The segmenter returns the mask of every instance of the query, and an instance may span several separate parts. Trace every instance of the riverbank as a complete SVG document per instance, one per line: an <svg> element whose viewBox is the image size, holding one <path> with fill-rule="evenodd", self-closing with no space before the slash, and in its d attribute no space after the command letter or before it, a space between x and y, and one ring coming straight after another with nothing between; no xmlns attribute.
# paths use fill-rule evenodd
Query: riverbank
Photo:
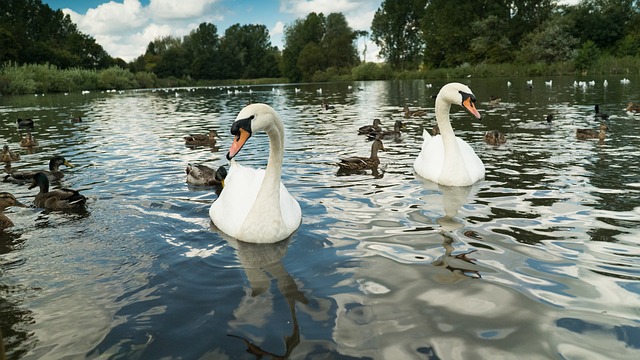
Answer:
<svg viewBox="0 0 640 360"><path fill-rule="evenodd" d="M287 78L234 79L224 80L194 80L189 77L160 79L152 72L134 72L118 67L112 67L104 70L60 69L52 65L47 65L6 63L0 70L0 95L17 95L51 93L64 93L112 89L121 90L147 88L158 88L192 86L235 86L289 83ZM544 63L526 64L482 64L474 65L466 64L453 68L432 69L428 68L412 71L397 71L384 63L365 63L350 69L330 69L324 72L318 71L312 79L316 82L423 79L445 80L469 77L477 78L555 76L564 75L594 75L621 74L625 75L640 74L640 57L632 57L616 58L608 56L602 56L596 60L585 70L579 71L573 62L568 62L549 64Z"/></svg>

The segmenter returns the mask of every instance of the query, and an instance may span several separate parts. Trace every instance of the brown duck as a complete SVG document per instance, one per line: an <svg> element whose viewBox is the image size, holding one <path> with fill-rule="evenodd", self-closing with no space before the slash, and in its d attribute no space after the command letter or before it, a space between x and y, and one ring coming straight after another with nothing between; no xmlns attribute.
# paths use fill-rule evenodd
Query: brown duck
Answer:
<svg viewBox="0 0 640 360"><path fill-rule="evenodd" d="M604 123L600 123L599 130L587 129L576 129L576 137L581 140L591 139L595 139L604 140L606 137L606 130L608 130L608 126Z"/></svg>
<svg viewBox="0 0 640 360"><path fill-rule="evenodd" d="M378 118L374 118L376 119L373 119L373 123L371 125L367 125L361 126L358 130L358 135L368 135L374 132L378 132L382 131L381 126L380 128L381 122L382 121Z"/></svg>
<svg viewBox="0 0 640 360"><path fill-rule="evenodd" d="M185 145L190 146L216 146L216 138L218 135L215 130L210 130L208 134L198 134L186 136L184 137Z"/></svg>
<svg viewBox="0 0 640 360"><path fill-rule="evenodd" d="M376 168L380 163L380 161L377 154L379 150L382 151L386 151L381 140L377 139L372 142L371 153L371 157L352 157L341 159L338 165L341 170L359 170L372 169Z"/></svg>
<svg viewBox="0 0 640 360"><path fill-rule="evenodd" d="M502 144L506 142L506 138L504 134L497 130L488 130L484 135L484 139L487 144L494 145L498 145Z"/></svg>
<svg viewBox="0 0 640 360"><path fill-rule="evenodd" d="M62 165L71 168L75 166L70 163L62 156L55 156L50 159L49 164L49 171L42 170L38 170L14 171L4 177L4 182L20 183L18 184L29 182L31 181L33 177L37 172L41 172L47 176L49 181L57 181L64 177L64 173L58 168Z"/></svg>
<svg viewBox="0 0 640 360"><path fill-rule="evenodd" d="M35 207L52 210L81 209L85 207L86 203L86 197L80 194L78 191L66 188L56 189L49 191L49 180L45 173L39 172L33 176L32 183L29 187L29 190L39 186L40 192L35 196L34 203Z"/></svg>
<svg viewBox="0 0 640 360"><path fill-rule="evenodd" d="M3 230L14 225L14 223L3 213L7 208L11 206L19 206L23 207L27 206L18 201L15 196L7 192L0 192L0 230Z"/></svg>

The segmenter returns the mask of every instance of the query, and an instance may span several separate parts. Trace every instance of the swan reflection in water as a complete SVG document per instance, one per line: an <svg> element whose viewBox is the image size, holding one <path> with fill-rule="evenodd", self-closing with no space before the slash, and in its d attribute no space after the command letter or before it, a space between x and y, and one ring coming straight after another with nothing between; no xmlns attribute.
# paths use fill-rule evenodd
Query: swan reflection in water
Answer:
<svg viewBox="0 0 640 360"><path fill-rule="evenodd" d="M442 195L442 206L444 211L444 215L436 219L436 223L440 225L440 233L443 237L443 241L442 245L445 251L443 255L432 262L432 265L444 267L452 272L455 277L463 276L474 278L482 278L481 271L490 271L490 269L476 264L474 259L469 256L478 250L473 250L453 255L455 249L453 245L455 239L452 232L464 227L464 221L458 217L458 212L468 201L469 196L474 186L443 186L427 180L423 180L423 185L426 189L433 190L438 190ZM434 196L425 196L426 203L431 203L428 198L434 198ZM464 233L475 233L472 231L468 231Z"/></svg>
<svg viewBox="0 0 640 360"><path fill-rule="evenodd" d="M288 358L300 341L300 331L296 313L296 303L305 304L310 303L303 293L299 290L295 280L284 267L281 261L287 251L289 239L271 244L256 244L239 241L223 235L230 245L237 249L238 259L246 274L250 289L243 298L234 312L235 319L228 322L231 329L227 334L230 338L238 339L246 345L246 352L253 354L256 358L267 357L277 359ZM290 335L284 337L285 354L279 355L266 349L267 345L260 345L251 339L251 335L241 335L242 332L248 332L242 328L250 329L255 334L256 329L267 329L267 318L272 315L274 306L274 298L269 292L271 280L275 280L277 287L287 304L290 315L292 328Z"/></svg>

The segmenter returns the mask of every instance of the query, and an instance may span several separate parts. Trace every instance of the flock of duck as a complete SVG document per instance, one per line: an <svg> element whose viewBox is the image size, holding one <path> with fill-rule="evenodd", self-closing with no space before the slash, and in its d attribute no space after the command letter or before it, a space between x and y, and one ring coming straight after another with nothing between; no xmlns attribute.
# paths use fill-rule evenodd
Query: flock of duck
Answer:
<svg viewBox="0 0 640 360"><path fill-rule="evenodd" d="M284 126L277 112L268 105L259 103L246 106L238 114L231 127L233 141L226 155L230 163L228 171L222 166L215 170L199 164L188 164L186 181L190 184L216 187L217 198L210 207L209 215L214 225L222 232L241 241L256 243L275 243L288 237L301 225L302 215L300 206L281 181L284 146ZM482 118L475 106L476 98L468 86L453 82L442 87L435 98L435 116L437 124L431 132L423 130L423 141L420 151L413 164L413 170L421 177L444 186L469 186L485 177L485 166L470 145L455 135L449 117L451 105L461 106L477 119ZM19 172L9 172L4 181L23 183L30 182L30 188L39 187L39 191L34 200L34 206L49 209L66 209L84 206L87 200L76 191L64 188L49 191L49 182L58 180L63 176L59 169L59 165L73 166L61 157L55 157L50 160L49 171ZM382 130L380 119L374 119L372 124L360 127L357 132L372 141L370 157L344 157L337 164L340 170L349 171L377 168L380 163L377 153L385 150L382 140L398 138L405 124L400 120L395 122L393 130ZM265 131L269 140L269 155L266 169L254 169L240 164L234 160L253 134ZM213 129L209 134L186 136L184 140L187 146L215 146L217 134ZM579 139L602 138L607 125L603 120L599 130L578 129L575 134ZM0 196L0 212L9 206L23 206L10 193L2 192ZM507 140L497 129L485 133L485 141L491 144L501 144ZM1 156L5 163L19 160L19 154L13 154L6 145ZM418 111L411 111L405 106L405 117L424 116ZM627 111L640 113L640 106L629 105ZM597 118L606 120L606 115L600 113L596 105ZM331 106L323 102L322 107L327 110ZM552 116L548 116L547 121L552 122ZM4 216L3 222L11 222ZM493 98L494 103L500 99Z"/></svg>
<svg viewBox="0 0 640 360"><path fill-rule="evenodd" d="M4 145L0 157L0 162L5 162L5 175L2 181L7 183L28 184L30 189L38 187L39 191L32 202L35 207L52 210L75 209L84 208L87 199L77 191L69 188L59 188L50 190L50 184L58 181L64 177L64 173L60 170L60 166L73 167L63 156L54 156L50 159L48 170L34 170L16 171L11 169L11 163L22 160L20 154L10 149L9 145ZM4 214L4 210L11 206L27 206L19 201L10 192L0 192L0 230L14 225L12 221ZM20 147L31 149L38 146L38 141L30 134L35 125L33 119L17 119L17 126L19 130L26 129L26 133L20 142Z"/></svg>

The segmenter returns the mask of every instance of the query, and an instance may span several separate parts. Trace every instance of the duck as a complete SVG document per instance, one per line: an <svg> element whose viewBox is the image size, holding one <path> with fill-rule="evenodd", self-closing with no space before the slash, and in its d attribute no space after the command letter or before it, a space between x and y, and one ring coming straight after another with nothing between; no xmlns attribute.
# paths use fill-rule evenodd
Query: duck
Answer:
<svg viewBox="0 0 640 360"><path fill-rule="evenodd" d="M33 147L37 147L38 145L38 143L36 139L32 135L30 132L27 132L24 138L21 139L20 144L21 147L29 147L27 148Z"/></svg>
<svg viewBox="0 0 640 360"><path fill-rule="evenodd" d="M4 182L9 182L21 184L27 182L32 181L33 176L37 173L40 172L46 175L49 181L57 181L63 178L65 174L58 168L62 165L65 165L67 167L72 168L75 166L69 162L62 156L55 156L50 159L49 164L49 170L47 171L42 170L36 171L32 171L28 170L24 171L14 171L4 177Z"/></svg>
<svg viewBox="0 0 640 360"><path fill-rule="evenodd" d="M601 113L599 107L600 106L596 104L594 107L595 113L594 117L595 116L598 119L607 120L609 117L609 115L605 113Z"/></svg>
<svg viewBox="0 0 640 360"><path fill-rule="evenodd" d="M9 207L14 206L27 207L18 201L15 196L8 192L0 192L0 231L10 227L14 226L14 224L3 212Z"/></svg>
<svg viewBox="0 0 640 360"><path fill-rule="evenodd" d="M440 130L438 125L436 123L436 126L435 124L431 130L431 132L432 136L436 136L436 135L440 134Z"/></svg>
<svg viewBox="0 0 640 360"><path fill-rule="evenodd" d="M379 132L382 131L381 126L380 128L381 122L382 121L378 118L374 118L372 123L371 125L367 125L361 126L358 130L358 135L368 135L375 132Z"/></svg>
<svg viewBox="0 0 640 360"><path fill-rule="evenodd" d="M380 139L375 139L372 144L371 149L371 153L370 157L352 157L340 159L340 161L337 165L339 166L340 170L347 170L351 171L356 170L361 170L372 169L377 168L380 163L380 161L377 155L378 151L386 151L382 142Z"/></svg>
<svg viewBox="0 0 640 360"><path fill-rule="evenodd" d="M331 110L335 108L334 106L329 104L324 100L322 100L322 104L321 105L324 110Z"/></svg>
<svg viewBox="0 0 640 360"><path fill-rule="evenodd" d="M34 203L35 207L51 210L80 209L84 208L86 204L86 197L80 194L78 191L66 188L60 188L49 191L49 179L45 173L41 172L37 172L32 179L32 184L27 188L32 189L39 186L40 192L35 196Z"/></svg>
<svg viewBox="0 0 640 360"><path fill-rule="evenodd" d="M185 170L187 175L186 180L187 183L195 186L214 186L222 188L224 187L224 180L227 175L227 171L224 166L220 166L215 170L204 165L189 163Z"/></svg>
<svg viewBox="0 0 640 360"><path fill-rule="evenodd" d="M77 123L82 122L82 118L80 117L73 117L69 120L73 123Z"/></svg>
<svg viewBox="0 0 640 360"><path fill-rule="evenodd" d="M0 152L0 162L3 162L8 165L12 162L15 162L20 160L20 156L18 153L11 151L8 145L4 145L2 152L1 154Z"/></svg>
<svg viewBox="0 0 640 360"><path fill-rule="evenodd" d="M636 113L640 113L640 105L634 105L633 102L628 102L627 104L626 111L629 112Z"/></svg>
<svg viewBox="0 0 640 360"><path fill-rule="evenodd" d="M285 128L278 113L267 104L255 103L244 107L238 114L231 128L231 134L235 137L225 157L231 162L223 191L210 208L209 215L214 225L224 233L241 241L253 243L275 243L290 237L302 222L302 213L299 203L289 192L281 181L284 147ZM234 159L253 134L263 131L267 133L269 140L269 158L265 169L255 169L241 165Z"/></svg>
<svg viewBox="0 0 640 360"><path fill-rule="evenodd" d="M373 132L367 135L367 138L370 140L378 139L383 140L388 139L392 139L399 140L402 134L400 130L406 128L403 122L397 119L394 125L394 129L392 130Z"/></svg>
<svg viewBox="0 0 640 360"><path fill-rule="evenodd" d="M551 124L553 122L554 116L553 114L548 114L548 116L547 114L545 118L547 123L547 124Z"/></svg>
<svg viewBox="0 0 640 360"><path fill-rule="evenodd" d="M34 121L30 118L24 119L18 118L16 121L18 128L28 128L33 129L34 127Z"/></svg>
<svg viewBox="0 0 640 360"><path fill-rule="evenodd" d="M498 98L494 96L490 96L489 105L492 106L496 106L500 104L501 100L501 98Z"/></svg>
<svg viewBox="0 0 640 360"><path fill-rule="evenodd" d="M217 141L215 139L219 136L215 130L210 130L208 134L197 134L186 136L184 137L185 145L190 146L215 146Z"/></svg>
<svg viewBox="0 0 640 360"><path fill-rule="evenodd" d="M405 104L403 109L405 118L416 117L422 117L427 115L427 112L424 110L419 110L411 111L408 106L408 105Z"/></svg>
<svg viewBox="0 0 640 360"><path fill-rule="evenodd" d="M504 134L497 130L488 130L484 135L484 139L487 144L494 145L498 145L502 144L506 142L506 138Z"/></svg>
<svg viewBox="0 0 640 360"><path fill-rule="evenodd" d="M468 143L461 139L456 137L451 125L449 115L452 104L461 106L468 110L476 119L482 118L475 106L476 98L468 86L454 82L443 86L436 97L435 106L436 119L441 135L432 136L425 130L423 130L424 141L420 152L414 163L414 170L421 177L441 185L450 186L469 186L484 178L485 168L483 163Z"/></svg>
<svg viewBox="0 0 640 360"><path fill-rule="evenodd" d="M608 130L608 127L603 121L600 125L598 130L588 129L576 129L576 136L579 140L594 139L604 140L606 137L606 130Z"/></svg>

